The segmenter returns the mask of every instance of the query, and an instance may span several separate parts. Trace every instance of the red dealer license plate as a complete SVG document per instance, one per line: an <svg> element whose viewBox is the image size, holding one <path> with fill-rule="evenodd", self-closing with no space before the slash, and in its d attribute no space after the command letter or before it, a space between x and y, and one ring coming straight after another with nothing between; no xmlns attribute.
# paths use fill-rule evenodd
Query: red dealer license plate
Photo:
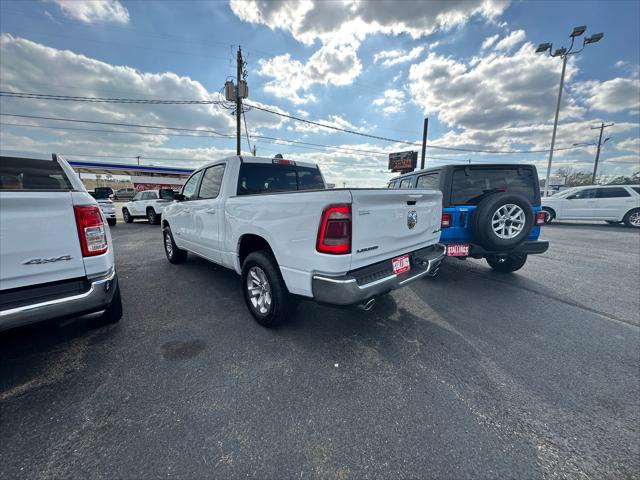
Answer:
<svg viewBox="0 0 640 480"><path fill-rule="evenodd" d="M447 250L447 256L460 257L467 257L469 254L469 244L451 244L453 245L448 245Z"/></svg>
<svg viewBox="0 0 640 480"><path fill-rule="evenodd" d="M395 274L398 274L406 272L410 270L410 264L409 255L402 255L404 256L397 257L392 259L393 270Z"/></svg>

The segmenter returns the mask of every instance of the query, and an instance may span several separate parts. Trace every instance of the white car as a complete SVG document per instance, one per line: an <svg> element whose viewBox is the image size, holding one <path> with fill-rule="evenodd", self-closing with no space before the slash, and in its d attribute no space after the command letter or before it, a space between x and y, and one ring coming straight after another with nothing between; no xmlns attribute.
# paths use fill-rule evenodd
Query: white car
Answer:
<svg viewBox="0 0 640 480"><path fill-rule="evenodd" d="M157 189L155 190L147 190L138 192L131 201L124 204L122 209L123 217L125 223L132 223L135 218L146 218L149 224L159 224L164 208L173 200L174 192L170 189Z"/></svg>
<svg viewBox="0 0 640 480"><path fill-rule="evenodd" d="M640 228L640 185L609 185L603 186L595 185L591 186L576 187L565 190L553 196L542 198L542 209L546 213L545 224L555 220L601 220L614 224L623 222L627 227Z"/></svg>
<svg viewBox="0 0 640 480"><path fill-rule="evenodd" d="M245 301L251 314L261 325L273 325L286 318L293 310L298 296L334 305L359 305L366 310L372 307L374 298L425 276L435 274L445 254L444 246L439 243L442 215L442 195L440 191L429 189L402 190L380 189L328 189L317 165L276 158L242 157L234 156L207 165L195 171L185 183L181 193L163 211L162 226L166 256L170 263L183 263L190 252L241 274Z"/></svg>
<svg viewBox="0 0 640 480"><path fill-rule="evenodd" d="M122 306L109 228L96 200L89 194L75 172L62 157L54 155L52 159L37 159L0 156L0 281L0 330L55 318L76 316L92 313L102 312L101 321L108 323L116 322L122 317Z"/></svg>

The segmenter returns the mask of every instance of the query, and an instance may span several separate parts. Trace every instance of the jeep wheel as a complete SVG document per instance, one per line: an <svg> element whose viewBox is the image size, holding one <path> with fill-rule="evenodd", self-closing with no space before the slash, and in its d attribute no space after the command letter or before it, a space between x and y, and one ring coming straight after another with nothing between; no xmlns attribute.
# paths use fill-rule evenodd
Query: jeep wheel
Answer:
<svg viewBox="0 0 640 480"><path fill-rule="evenodd" d="M128 209L124 208L122 212L123 214L123 219L125 223L131 223L133 222L133 218L129 212Z"/></svg>
<svg viewBox="0 0 640 480"><path fill-rule="evenodd" d="M510 273L518 270L525 265L527 258L527 254L513 254L515 255L501 256L490 256L486 258L487 263L497 272L504 273Z"/></svg>
<svg viewBox="0 0 640 480"><path fill-rule="evenodd" d="M260 325L271 327L287 319L295 309L296 303L288 291L273 255L267 249L249 254L242 265L242 284L246 305L254 318Z"/></svg>
<svg viewBox="0 0 640 480"><path fill-rule="evenodd" d="M488 250L498 251L511 249L526 240L534 223L534 214L530 203L527 198L518 194L498 193L489 196L481 201L474 212L472 220L472 229L479 243Z"/></svg>

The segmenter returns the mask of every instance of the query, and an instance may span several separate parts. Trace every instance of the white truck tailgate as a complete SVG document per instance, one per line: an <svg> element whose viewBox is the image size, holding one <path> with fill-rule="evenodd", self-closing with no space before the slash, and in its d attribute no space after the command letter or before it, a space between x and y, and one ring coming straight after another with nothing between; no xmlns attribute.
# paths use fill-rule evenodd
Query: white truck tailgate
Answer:
<svg viewBox="0 0 640 480"><path fill-rule="evenodd" d="M86 276L77 230L71 192L22 192L0 192L0 289L2 290Z"/></svg>
<svg viewBox="0 0 640 480"><path fill-rule="evenodd" d="M359 268L386 259L437 243L440 236L440 230L442 203L442 195L440 191L423 189L415 190L361 190L353 189L352 194L352 258L351 269Z"/></svg>

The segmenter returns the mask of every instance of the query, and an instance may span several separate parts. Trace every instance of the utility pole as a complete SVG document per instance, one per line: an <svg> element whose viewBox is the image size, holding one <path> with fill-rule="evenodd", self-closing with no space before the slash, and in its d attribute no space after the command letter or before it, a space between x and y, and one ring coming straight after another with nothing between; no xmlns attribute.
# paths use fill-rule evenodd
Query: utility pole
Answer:
<svg viewBox="0 0 640 480"><path fill-rule="evenodd" d="M426 143L428 127L428 118L424 119L423 131L422 146L421 165L421 169L425 169L425 163Z"/></svg>
<svg viewBox="0 0 640 480"><path fill-rule="evenodd" d="M256 155L256 147L255 142L252 149L252 153L255 158Z"/></svg>
<svg viewBox="0 0 640 480"><path fill-rule="evenodd" d="M614 125L614 123L606 124L603 121L599 127L591 127L592 130L596 129L600 129L599 137L598 141L594 167L592 179L592 184L596 184L596 177L599 159L602 143L603 145L602 138L604 129ZM605 139L605 143L606 141L609 139Z"/></svg>
<svg viewBox="0 0 640 480"><path fill-rule="evenodd" d="M136 155L138 167L140 164L140 160L141 156L139 154L137 157Z"/></svg>
<svg viewBox="0 0 640 480"><path fill-rule="evenodd" d="M242 104L242 99L240 93L240 88L243 66L241 47L239 45L237 53L237 72L236 95L236 112L237 134L237 143L236 148L238 157L241 153L241 126Z"/></svg>

